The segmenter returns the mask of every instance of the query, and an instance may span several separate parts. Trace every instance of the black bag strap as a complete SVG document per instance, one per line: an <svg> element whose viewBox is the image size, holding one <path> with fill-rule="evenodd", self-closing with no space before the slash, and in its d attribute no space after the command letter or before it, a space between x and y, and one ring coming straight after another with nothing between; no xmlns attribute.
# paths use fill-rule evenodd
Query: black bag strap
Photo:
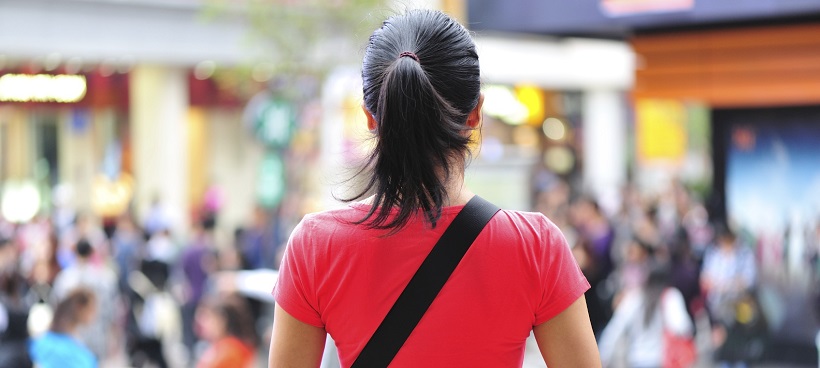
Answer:
<svg viewBox="0 0 820 368"><path fill-rule="evenodd" d="M500 209L491 203L476 195L466 204L443 234L421 265L350 368L364 368L387 367L415 328L478 235L489 221Z"/></svg>

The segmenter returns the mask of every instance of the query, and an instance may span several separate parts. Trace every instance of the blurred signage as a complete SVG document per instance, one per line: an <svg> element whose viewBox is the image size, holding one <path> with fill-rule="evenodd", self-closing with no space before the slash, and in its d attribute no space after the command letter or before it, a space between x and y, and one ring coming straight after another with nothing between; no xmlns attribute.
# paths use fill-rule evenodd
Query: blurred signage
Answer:
<svg viewBox="0 0 820 368"><path fill-rule="evenodd" d="M85 76L79 75L57 75L39 74L35 75L19 74L7 74L0 77L0 101L13 102L46 102L69 103L79 102L86 95L87 89L87 85Z"/></svg>
<svg viewBox="0 0 820 368"><path fill-rule="evenodd" d="M512 88L501 85L486 85L483 90L485 98L484 103L482 108L485 114L496 118L510 125L519 125L525 123L530 115L530 111L526 105L520 101L516 93Z"/></svg>
<svg viewBox="0 0 820 368"><path fill-rule="evenodd" d="M265 208L275 208L280 205L284 197L286 191L285 168L285 164L279 154L273 151L268 151L260 163L258 173L256 189L256 195L258 203Z"/></svg>
<svg viewBox="0 0 820 368"><path fill-rule="evenodd" d="M677 162L683 161L686 153L687 138L686 129L686 111L683 103L675 100L651 99L641 99L636 102L636 130L637 154L640 161L648 161L659 160Z"/></svg>
<svg viewBox="0 0 820 368"><path fill-rule="evenodd" d="M544 92L539 87L531 85L520 85L515 87L515 93L517 98L520 102L527 110L527 114L526 123L535 126L540 126L543 122L546 114L545 111L545 99Z"/></svg>
<svg viewBox="0 0 820 368"><path fill-rule="evenodd" d="M601 0L600 5L605 14L612 16L622 16L649 13L653 13L679 11L691 10L694 6L694 0Z"/></svg>
<svg viewBox="0 0 820 368"><path fill-rule="evenodd" d="M271 100L261 108L255 123L257 137L270 146L276 148L285 148L290 145L293 135L296 122L296 115L293 106L287 102L282 100Z"/></svg>
<svg viewBox="0 0 820 368"><path fill-rule="evenodd" d="M112 217L121 215L127 211L133 195L134 184L131 176L127 174L120 175L116 180L112 180L106 175L100 174L95 177L91 187L92 201L92 207L95 214L105 217Z"/></svg>

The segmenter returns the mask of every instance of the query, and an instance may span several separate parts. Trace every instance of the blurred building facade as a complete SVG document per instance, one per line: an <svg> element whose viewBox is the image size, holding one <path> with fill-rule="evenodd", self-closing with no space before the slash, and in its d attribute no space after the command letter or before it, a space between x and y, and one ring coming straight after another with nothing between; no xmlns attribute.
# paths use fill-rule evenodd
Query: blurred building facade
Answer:
<svg viewBox="0 0 820 368"><path fill-rule="evenodd" d="M634 56L625 43L615 41L572 38L562 39L535 36L523 37L505 33L479 31L476 36L485 87L485 119L482 148L474 169L496 166L510 168L517 161L527 166L529 177L514 179L521 183L533 183L525 192L529 199L558 180L553 175L570 181L601 200L608 209L615 209L611 199L619 194L611 190L627 184L626 163L628 113L626 94L633 85ZM483 175L486 185L494 185L492 178L504 178L508 175ZM533 204L528 202L522 209L529 209ZM481 179L475 178L475 184L480 186Z"/></svg>
<svg viewBox="0 0 820 368"><path fill-rule="evenodd" d="M211 186L230 198L221 215L230 224L242 223L255 206L255 193L245 189L246 183L254 183L263 150L242 120L245 104L254 91L240 91L230 73L220 79L218 69L230 68L251 59L252 49L245 41L249 31L247 25L229 17L211 20L205 18L203 1L8 1L0 2L0 158L0 181L4 182L4 202L13 203L32 186L40 193L41 204L50 201L53 192L63 204L104 217L121 213L132 199L138 216L145 216L155 198L162 202L174 229L185 229ZM263 82L249 87L263 89Z"/></svg>

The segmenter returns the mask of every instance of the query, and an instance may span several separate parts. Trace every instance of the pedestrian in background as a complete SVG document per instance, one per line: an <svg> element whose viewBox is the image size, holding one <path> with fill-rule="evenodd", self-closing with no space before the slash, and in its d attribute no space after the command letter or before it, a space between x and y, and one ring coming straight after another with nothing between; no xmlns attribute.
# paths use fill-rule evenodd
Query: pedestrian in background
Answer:
<svg viewBox="0 0 820 368"><path fill-rule="evenodd" d="M739 337L743 334L732 333L736 327L743 327L738 324L738 306L744 300L752 296L756 280L756 266L753 253L750 249L740 242L728 226L724 224L718 226L714 247L708 248L704 255L703 268L700 278L703 291L706 296L706 304L713 330L713 342L717 349L716 359L722 363L737 363L741 366L745 366L746 357L742 354L730 353L731 347L738 345L736 341L730 341L729 337Z"/></svg>
<svg viewBox="0 0 820 368"><path fill-rule="evenodd" d="M216 260L213 253L216 246L213 233L215 225L213 218L204 218L198 222L192 239L179 257L177 267L183 278L184 294L182 300L181 312L183 328L183 341L191 357L195 357L197 353L196 346L198 340L194 331L194 324L195 314L199 304L206 292L208 277L216 269Z"/></svg>
<svg viewBox="0 0 820 368"><path fill-rule="evenodd" d="M97 310L97 301L93 291L83 288L73 289L55 308L51 326L48 332L32 342L30 349L32 359L39 368L95 368L99 365L93 353L78 338L79 329L94 320Z"/></svg>
<svg viewBox="0 0 820 368"><path fill-rule="evenodd" d="M256 336L251 315L245 300L235 295L222 296L206 299L199 308L196 315L197 329L201 338L209 344L202 356L198 359L197 368L247 368L252 367L255 357Z"/></svg>
<svg viewBox="0 0 820 368"><path fill-rule="evenodd" d="M27 286L19 271L19 253L13 241L0 235L0 367L28 368L32 366L27 347L29 336L27 328L28 323L30 303L25 300Z"/></svg>
<svg viewBox="0 0 820 368"><path fill-rule="evenodd" d="M669 338L679 337L685 340L691 340L694 328L687 311L683 296L676 288L670 286L671 276L668 264L654 263L650 267L646 281L642 288L629 290L616 308L612 317L598 341L602 360L607 367L649 368L654 367L689 367L694 361L694 353L687 358L686 364L668 364L667 359L671 358ZM617 354L620 346L626 346L621 352L625 355L619 360Z"/></svg>
<svg viewBox="0 0 820 368"><path fill-rule="evenodd" d="M583 270L591 286L585 296L594 332L598 335L604 327L611 316L612 310L613 291L606 282L614 270L612 252L615 235L613 228L597 202L589 197L581 197L573 203L572 215L575 226L578 230L579 238L579 246L583 248L587 261Z"/></svg>
<svg viewBox="0 0 820 368"><path fill-rule="evenodd" d="M122 294L127 295L129 290L128 283L128 275L138 268L140 261L143 256L144 235L136 226L130 214L123 214L117 221L116 226L111 241L113 258L116 263L119 289Z"/></svg>
<svg viewBox="0 0 820 368"><path fill-rule="evenodd" d="M389 18L370 38L363 62L364 110L369 128L375 135L375 148L365 169L372 171L363 190L351 202L374 192L374 196L341 209L307 215L291 234L274 292L276 307L269 365L273 367L318 367L327 332L334 338L342 366L350 366L446 228L475 195L463 184L472 133L480 127L482 101L478 55L468 30L440 11L419 10ZM522 366L526 338L534 331L545 362L552 368L601 366L583 295L589 287L558 227L541 214L501 210L491 218L415 329L392 360L394 366L436 366L503 367Z"/></svg>
<svg viewBox="0 0 820 368"><path fill-rule="evenodd" d="M74 247L75 257L75 263L59 272L53 286L51 298L58 303L68 296L75 288L84 287L94 293L97 312L94 320L80 328L77 333L80 338L99 360L103 361L114 354L115 345L122 342L121 328L117 324L117 315L119 304L117 278L116 274L107 264L93 259L96 249L85 238L81 238Z"/></svg>

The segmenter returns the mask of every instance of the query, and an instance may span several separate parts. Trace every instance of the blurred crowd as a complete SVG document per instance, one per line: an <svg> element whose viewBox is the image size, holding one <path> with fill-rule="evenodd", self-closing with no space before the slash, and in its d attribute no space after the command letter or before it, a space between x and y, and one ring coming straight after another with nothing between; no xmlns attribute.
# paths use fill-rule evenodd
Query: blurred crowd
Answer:
<svg viewBox="0 0 820 368"><path fill-rule="evenodd" d="M271 282L263 282L258 297L238 292L232 278L222 277L243 270L262 270L276 268L279 251L267 212L258 210L252 223L237 230L224 242L215 234L218 210L206 206L196 217L194 229L185 237L173 233L159 201L139 221L128 214L108 220L60 209L25 223L13 224L0 219L0 367L84 367L107 366L157 367L249 367L263 358L271 322L269 296ZM697 348L698 359L738 368L761 359L771 334L758 294L763 266L761 248L710 215L703 201L678 182L659 195L648 195L628 186L622 193L619 207L605 209L593 198L576 194L568 183L555 179L535 193L534 209L545 214L562 229L580 266L592 286L585 297L604 362L613 367L660 366L669 355L664 344L673 334L683 341L708 341L709 349ZM820 226L808 240L806 260L820 261Z"/></svg>
<svg viewBox="0 0 820 368"><path fill-rule="evenodd" d="M670 366L669 336L675 336L698 357L689 357L688 364L695 364L695 359L730 367L743 367L762 358L767 338L767 325L756 295L759 279L753 244L734 233L726 223L711 216L703 202L682 184L676 182L666 191L657 195L648 195L630 187L621 192L621 206L606 210L590 197L575 195L566 181L554 180L536 195L536 209L549 217L562 229L580 266L592 285L586 296L591 320L605 365L617 367ZM696 336L699 341L708 341L708 349L694 346ZM813 248L820 246L819 233Z"/></svg>
<svg viewBox="0 0 820 368"><path fill-rule="evenodd" d="M128 215L112 219L99 219L84 214L55 211L52 216L40 216L26 223L11 224L0 219L0 367L92 367L103 366L160 367L250 367L257 361L270 323L267 303L238 293L233 285L224 285L224 275L240 270L267 267L264 243L269 241L264 211L260 210L253 224L235 231L231 241L220 243L215 235L217 213L206 209L199 214L193 232L184 240L174 234L158 200L145 217L139 221Z"/></svg>

